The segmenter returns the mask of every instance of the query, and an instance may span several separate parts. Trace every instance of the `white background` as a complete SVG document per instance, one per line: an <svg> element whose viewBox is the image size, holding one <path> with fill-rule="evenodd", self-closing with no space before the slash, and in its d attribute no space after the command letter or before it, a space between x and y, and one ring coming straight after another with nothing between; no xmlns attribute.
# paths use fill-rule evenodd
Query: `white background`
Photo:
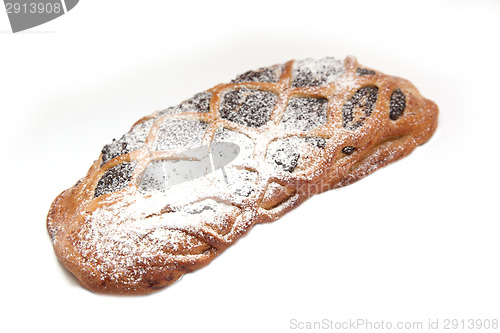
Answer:
<svg viewBox="0 0 500 333"><path fill-rule="evenodd" d="M12 35L6 14L0 12L0 96L2 159L1 273L0 278L2 305L0 326L10 331L91 332L115 331L130 332L289 332L292 318L302 322L323 320L422 321L426 327L428 319L500 319L500 258L498 131L500 125L499 78L500 1L475 0L437 1L198 1L81 1L71 12L51 22L22 33ZM346 188L318 195L273 224L258 226L206 268L185 276L181 281L153 295L144 297L112 297L93 294L82 288L58 263L45 228L45 218L53 198L84 175L104 144L125 133L136 120L156 110L163 109L242 72L295 58L334 56L340 59L352 53L364 65L411 80L423 94L440 105L440 128L432 140L407 157Z"/></svg>

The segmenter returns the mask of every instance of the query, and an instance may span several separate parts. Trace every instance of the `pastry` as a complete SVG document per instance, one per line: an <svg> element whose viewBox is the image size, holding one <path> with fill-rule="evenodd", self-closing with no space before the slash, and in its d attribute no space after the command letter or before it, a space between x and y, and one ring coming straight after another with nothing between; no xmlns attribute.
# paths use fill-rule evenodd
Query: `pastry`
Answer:
<svg viewBox="0 0 500 333"><path fill-rule="evenodd" d="M422 97L414 86L406 80L386 75L358 64L356 58L348 57L343 61L330 58L293 61L243 73L227 84L221 84L198 94L176 106L159 111L141 119L122 137L105 146L85 177L59 195L52 204L47 219L47 226L57 256L63 265L76 276L82 285L96 293L117 294L148 294L171 284L184 274L203 267L250 230L255 224L275 221L314 194L347 185L408 154L431 137L437 125L438 108L433 102Z"/></svg>

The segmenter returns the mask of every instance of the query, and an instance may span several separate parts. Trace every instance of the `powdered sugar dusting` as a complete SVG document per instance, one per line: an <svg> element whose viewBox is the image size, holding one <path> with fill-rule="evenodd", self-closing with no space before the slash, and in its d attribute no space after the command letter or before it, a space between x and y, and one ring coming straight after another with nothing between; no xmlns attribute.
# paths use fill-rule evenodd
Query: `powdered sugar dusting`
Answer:
<svg viewBox="0 0 500 333"><path fill-rule="evenodd" d="M254 154L257 143L261 150L277 132L255 134L254 140L242 133L223 127L217 129L211 145L227 142L236 144L239 149L239 155L229 164L215 165L208 146L200 146L209 124L199 120L166 117L160 124L152 147L153 151L177 152L171 158L151 161L141 175L137 192L111 205L93 212L88 222L93 232L99 230L100 235L115 245L120 242L123 254L136 251L134 247L140 247L141 240L153 241L163 239L175 250L186 241L187 235L169 228L198 226L205 220L210 220L212 224L224 221L223 217L229 214L240 214L240 207L212 199L222 196L249 198L258 193L257 185L258 173L250 168L256 168L268 177L277 171L294 172L311 151L325 148L325 139L294 137L272 141L263 161L256 160ZM246 88L240 88L225 92L222 97L219 111L222 118L252 128L257 128L268 122L279 96L271 92ZM282 131L294 130L308 131L327 123L327 100L320 98L297 97L290 100L278 128ZM316 62L310 59L296 62L293 77L293 86L311 86L331 83L343 72L343 65L331 57ZM187 112L208 113L211 93L205 91L174 107L169 108L156 115L156 120L163 115ZM123 142L130 148L142 147L154 120L152 119L137 126L116 143L116 149L109 149L109 156L121 154L126 150L120 148ZM277 82L283 71L283 64L241 74L232 82ZM186 156L189 149L200 150L198 155ZM123 189L116 186L110 186L106 193ZM95 248L103 245L96 241ZM105 182L108 177L103 177L101 182Z"/></svg>
<svg viewBox="0 0 500 333"><path fill-rule="evenodd" d="M221 103L220 110L220 114L223 119L229 120L238 124L250 127L259 127L265 124L270 119L271 113L277 100L277 95L271 92L245 88L242 88L229 91L224 94Z"/></svg>
<svg viewBox="0 0 500 333"><path fill-rule="evenodd" d="M209 124L199 120L184 119L166 118L160 126L154 145L154 150L158 151L173 150L183 150L201 145L203 136Z"/></svg>
<svg viewBox="0 0 500 333"><path fill-rule="evenodd" d="M254 150L255 145L253 141L247 136L241 133L225 128L219 128L216 132L213 141L214 143L221 142L230 142L234 143L239 146L240 149L238 157L235 159L233 164L238 165L247 165L252 163L252 157Z"/></svg>
<svg viewBox="0 0 500 333"><path fill-rule="evenodd" d="M235 194L239 196L247 197L251 196L255 189L256 181L257 177L257 173L249 170L229 167L225 170L227 182L226 182L229 192Z"/></svg>
<svg viewBox="0 0 500 333"><path fill-rule="evenodd" d="M167 114L173 114L186 112L205 113L209 112L210 101L211 97L211 93L207 92L203 92L195 95L191 98L187 100L176 106L170 107L166 109L159 112L158 115L161 116Z"/></svg>
<svg viewBox="0 0 500 333"><path fill-rule="evenodd" d="M309 158L313 150L321 152L324 150L326 144L324 139L318 138L288 137L290 138L281 139L273 141L269 146L266 156L266 160L267 164L276 170L283 171L291 173L295 171L297 167L301 167L300 162Z"/></svg>
<svg viewBox="0 0 500 333"><path fill-rule="evenodd" d="M152 119L139 124L121 138L103 148L103 163L134 150L143 149L140 154L131 154L128 162L109 168L105 165L97 171L102 175L95 185L95 197L115 193L94 201L88 206L99 208L83 212L85 220L73 241L85 262L95 266L112 280L133 282L141 277L148 265L148 261L155 262L164 255L199 255L213 249L214 253L224 249L220 244L230 244L255 223L277 218L280 210L290 208L306 197L297 187L315 177L323 177L325 170L318 168L327 153L341 152L347 156L349 151L338 147L345 144L347 133L356 139L355 132L370 116L377 99L376 87L357 87L357 92L348 99L342 88L359 85L359 75L366 79L369 73L341 75L345 72L343 62L331 58L318 60L307 59L293 63L292 77L282 64L244 73L233 80L237 85L219 85L207 92L200 93L178 105L156 113ZM338 110L334 118L344 121L342 125L328 121L328 102L332 112ZM151 134L156 137L145 148L145 142L154 121L160 122ZM209 114L211 101L220 108ZM347 101L333 101L337 93ZM396 111L403 108L400 96ZM329 88L310 88L332 84ZM358 143L354 139L345 148ZM362 147L355 146L352 151L360 151ZM350 153L349 161L357 156Z"/></svg>
<svg viewBox="0 0 500 333"><path fill-rule="evenodd" d="M94 197L98 197L104 194L116 192L121 190L125 188L128 184L132 176L135 167L138 162L124 162L126 163L119 164L111 168L105 172L98 182L95 189L94 193Z"/></svg>
<svg viewBox="0 0 500 333"><path fill-rule="evenodd" d="M207 244L183 232L170 228L177 223L182 223L182 218L179 213L173 218L169 215L148 218L144 209L150 205L143 202L144 198L134 196L109 206L95 210L86 220L75 244L80 254L85 260L86 264L93 265L108 280L122 281L121 283L133 283L141 277L149 262L154 262L160 255L177 254L194 254L201 253L208 248Z"/></svg>
<svg viewBox="0 0 500 333"><path fill-rule="evenodd" d="M103 147L102 152L102 165L114 158L133 151L143 148L147 137L154 121L154 119L150 119L140 123L133 127L130 131L125 134L118 140L113 140L113 142Z"/></svg>
<svg viewBox="0 0 500 333"><path fill-rule="evenodd" d="M288 103L283 117L280 124L280 128L284 130L293 130L308 131L327 123L327 100L323 98L292 98Z"/></svg>
<svg viewBox="0 0 500 333"><path fill-rule="evenodd" d="M231 81L231 83L252 82L256 82L273 83L278 82L283 70L284 65L273 65L273 66L261 68L241 74Z"/></svg>
<svg viewBox="0 0 500 333"><path fill-rule="evenodd" d="M322 86L332 83L339 78L339 76L345 71L342 61L336 59L331 57L315 60L310 58L295 62L294 66L292 87L297 87Z"/></svg>

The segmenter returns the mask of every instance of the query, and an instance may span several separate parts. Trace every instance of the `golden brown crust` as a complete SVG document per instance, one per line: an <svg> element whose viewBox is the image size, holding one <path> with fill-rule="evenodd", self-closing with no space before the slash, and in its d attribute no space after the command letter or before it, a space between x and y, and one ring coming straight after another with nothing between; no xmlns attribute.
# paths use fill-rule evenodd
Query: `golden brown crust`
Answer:
<svg viewBox="0 0 500 333"><path fill-rule="evenodd" d="M386 75L367 69L369 75L358 75L359 66L355 58L349 56L344 63L345 70L339 79L325 86L303 87L292 87L294 61L285 64L279 81L275 83L250 82L221 84L211 89L210 112L199 114L187 112L175 115L176 119L199 119L209 124L202 142L211 143L217 129L222 126L244 134L253 139L273 132L282 119L291 97L305 97L324 98L328 100L328 122L307 132L293 133L294 137L314 137L326 139L325 147L318 148L312 147L301 156L294 174L278 173L267 178L259 177L256 192L248 198L237 200L230 196L223 196L216 199L237 208L219 215L217 223L211 220L200 221L199 227L181 226L159 229L165 242L160 244L149 235L153 230L131 239L133 246L118 250L126 241L101 234L95 226L102 222L95 220L97 211L115 212L117 208L126 209L128 198L136 195L144 171L151 162L173 156L168 152L151 150L163 119L175 116L165 115L159 117L155 114L141 119L135 125L154 118L154 122L145 143L145 147L112 159L103 165L101 158L92 165L86 177L56 198L48 214L47 225L57 256L64 266L76 276L83 286L95 292L110 294L148 294L171 284L184 274L203 267L257 224L276 220L311 196L329 189L347 185L362 178L381 167L406 155L430 138L437 125L437 105L421 96L414 86L406 80ZM261 127L251 128L221 118L219 111L224 93L239 88L246 88L272 92L278 96L269 122ZM360 129L345 129L342 109L361 87L378 87L378 99L371 114ZM119 192L104 194L94 198L97 183L106 171L124 162L137 162L128 186ZM405 115L396 120L388 118L388 107L391 102L391 94L397 89L403 91L406 98ZM253 159L265 161L266 149L277 137L273 136L264 147L256 146ZM171 212L167 202L164 208L145 217L162 216ZM120 229L119 212L109 220ZM355 147L348 155L342 149L346 147ZM156 249L146 255L144 249Z"/></svg>

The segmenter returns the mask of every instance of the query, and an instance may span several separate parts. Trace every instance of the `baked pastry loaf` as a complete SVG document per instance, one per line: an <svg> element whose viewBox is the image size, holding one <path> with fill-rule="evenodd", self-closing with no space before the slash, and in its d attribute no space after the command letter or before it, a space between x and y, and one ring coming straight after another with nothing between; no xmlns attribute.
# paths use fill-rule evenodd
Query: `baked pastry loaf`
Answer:
<svg viewBox="0 0 500 333"><path fill-rule="evenodd" d="M78 278L82 285L95 292L113 294L148 294L171 284L184 274L203 267L257 224L276 220L314 194L352 183L381 167L406 155L430 138L437 125L438 108L434 103L422 97L414 86L406 80L384 74L359 65L354 57L349 57L342 61L332 59L293 61L244 73L229 83L218 85L179 104L141 119L121 138L104 147L98 160L94 162L86 176L56 198L48 212L47 225L57 256L64 266Z"/></svg>

